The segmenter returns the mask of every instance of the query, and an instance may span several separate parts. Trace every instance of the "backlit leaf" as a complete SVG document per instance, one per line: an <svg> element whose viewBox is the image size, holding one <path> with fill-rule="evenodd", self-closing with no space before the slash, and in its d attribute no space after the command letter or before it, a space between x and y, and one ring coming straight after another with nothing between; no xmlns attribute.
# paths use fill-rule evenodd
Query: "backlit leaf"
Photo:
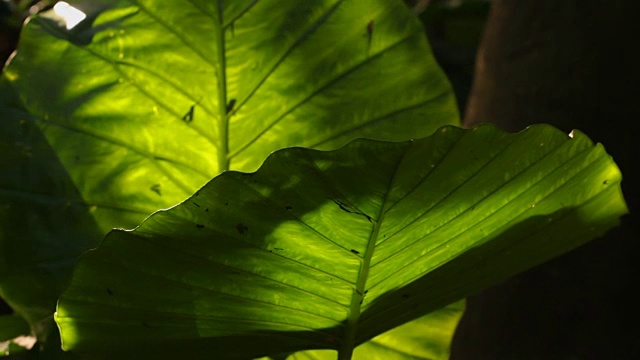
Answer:
<svg viewBox="0 0 640 360"><path fill-rule="evenodd" d="M447 126L425 139L400 143L357 140L340 149L328 152L298 148L278 150L254 173L224 172L180 205L154 214L133 231L115 230L109 233L100 247L81 256L70 285L59 302L56 320L62 331L64 348L86 353L114 356L207 356L215 358L246 358L282 354L309 349L339 349L341 359L348 359L355 346L588 241L617 224L626 207L620 191L620 172L604 149L576 130L572 138L549 126L537 125L517 134L508 134L489 125L466 130Z"/></svg>

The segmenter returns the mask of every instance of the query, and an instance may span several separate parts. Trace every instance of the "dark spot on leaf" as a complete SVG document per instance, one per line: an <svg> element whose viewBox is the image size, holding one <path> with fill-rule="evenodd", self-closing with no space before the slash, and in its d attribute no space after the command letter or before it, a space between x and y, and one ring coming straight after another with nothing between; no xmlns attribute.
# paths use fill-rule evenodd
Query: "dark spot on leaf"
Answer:
<svg viewBox="0 0 640 360"><path fill-rule="evenodd" d="M248 227L241 223L238 223L236 226L236 228L239 234L243 235L248 229Z"/></svg>
<svg viewBox="0 0 640 360"><path fill-rule="evenodd" d="M601 183L604 185L607 185L608 181L609 180L605 180Z"/></svg>
<svg viewBox="0 0 640 360"><path fill-rule="evenodd" d="M225 206L228 206L229 204L228 200L227 202L224 203Z"/></svg>
<svg viewBox="0 0 640 360"><path fill-rule="evenodd" d="M196 197L200 195L200 192L199 191L195 193L195 195Z"/></svg>
<svg viewBox="0 0 640 360"><path fill-rule="evenodd" d="M359 303L361 306L363 302L363 299L361 299Z"/></svg>
<svg viewBox="0 0 640 360"><path fill-rule="evenodd" d="M351 249L350 251L355 254L358 255L360 254L360 252L354 249Z"/></svg>
<svg viewBox="0 0 640 360"><path fill-rule="evenodd" d="M192 202L196 207L200 207L200 205L195 202Z"/></svg>
<svg viewBox="0 0 640 360"><path fill-rule="evenodd" d="M181 119L187 123L188 123L192 122L194 117L194 111L195 105L192 105L189 110Z"/></svg>
<svg viewBox="0 0 640 360"><path fill-rule="evenodd" d="M226 113L229 114L233 109L236 102L236 99L230 99L230 100L226 107Z"/></svg>
<svg viewBox="0 0 640 360"><path fill-rule="evenodd" d="M367 33L370 37L372 35L374 28L374 20L371 20L367 25Z"/></svg>
<svg viewBox="0 0 640 360"><path fill-rule="evenodd" d="M294 208L292 206L288 205L284 207L286 208L284 209L288 210L292 210Z"/></svg>
<svg viewBox="0 0 640 360"><path fill-rule="evenodd" d="M108 295L113 296L113 291L111 289L107 288L106 291Z"/></svg>
<svg viewBox="0 0 640 360"><path fill-rule="evenodd" d="M203 228L206 226L203 224L196 224L196 227L199 228Z"/></svg>
<svg viewBox="0 0 640 360"><path fill-rule="evenodd" d="M207 208L205 208L205 212L209 212L209 209Z"/></svg>
<svg viewBox="0 0 640 360"><path fill-rule="evenodd" d="M369 290L365 290L364 292L365 296L367 294Z"/></svg>
<svg viewBox="0 0 640 360"><path fill-rule="evenodd" d="M273 250L280 251L285 250L282 248L274 247Z"/></svg>
<svg viewBox="0 0 640 360"><path fill-rule="evenodd" d="M348 213L350 213L360 215L365 217L370 221L368 222L372 222L372 218L369 216L356 210L357 209L350 209L348 205L344 203L339 200L333 199L329 198L334 201L335 204L339 206L340 209Z"/></svg>
<svg viewBox="0 0 640 360"><path fill-rule="evenodd" d="M406 293L402 295L402 298L406 300L407 299L409 299L410 295Z"/></svg>
<svg viewBox="0 0 640 360"><path fill-rule="evenodd" d="M161 185L159 184L155 184L150 187L150 190L156 193L156 194L160 196L162 195L161 190Z"/></svg>

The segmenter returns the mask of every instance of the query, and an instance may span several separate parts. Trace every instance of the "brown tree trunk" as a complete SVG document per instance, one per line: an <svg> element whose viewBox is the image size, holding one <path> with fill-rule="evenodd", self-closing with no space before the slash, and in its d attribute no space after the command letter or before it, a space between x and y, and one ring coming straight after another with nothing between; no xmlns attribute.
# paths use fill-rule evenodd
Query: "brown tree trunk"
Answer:
<svg viewBox="0 0 640 360"><path fill-rule="evenodd" d="M640 118L638 110L640 51L639 7L637 0L494 0L484 36L478 53L474 83L466 111L465 126L492 122L507 130L518 131L533 123L550 123L567 132L577 127L597 142L602 142L619 165L624 176L623 189L632 214L623 219L623 226L590 244L472 297L454 340L452 360L488 359L640 359L640 338L638 306L632 290L640 284L639 206L640 184L636 168L640 158L640 145L633 146Z"/></svg>

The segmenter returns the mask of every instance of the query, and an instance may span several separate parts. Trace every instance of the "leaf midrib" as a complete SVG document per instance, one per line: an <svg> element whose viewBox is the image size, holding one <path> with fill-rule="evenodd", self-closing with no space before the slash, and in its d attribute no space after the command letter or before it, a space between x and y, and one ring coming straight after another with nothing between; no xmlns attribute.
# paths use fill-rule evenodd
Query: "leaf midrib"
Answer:
<svg viewBox="0 0 640 360"><path fill-rule="evenodd" d="M366 293L366 284L369 273L371 260L373 256L380 231L387 209L389 202L389 196L392 191L400 165L407 154L413 146L412 142L404 151L396 163L385 192L384 198L380 206L378 216L372 220L374 224L361 264L359 273L351 301L349 315L346 324L344 339L338 354L338 360L350 360L356 345L357 331L363 303Z"/></svg>

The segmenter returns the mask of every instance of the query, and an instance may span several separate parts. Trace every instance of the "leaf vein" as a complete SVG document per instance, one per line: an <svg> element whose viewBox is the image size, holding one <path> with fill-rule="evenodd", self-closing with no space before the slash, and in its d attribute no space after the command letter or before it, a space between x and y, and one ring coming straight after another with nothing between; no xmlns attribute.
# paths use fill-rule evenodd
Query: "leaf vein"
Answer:
<svg viewBox="0 0 640 360"><path fill-rule="evenodd" d="M436 250L450 243L470 229L481 223L490 217L494 216L511 203L505 203L494 211L480 219L474 223L469 225L452 238L438 245L424 254L411 261L387 276L371 287L377 286L389 278L405 269L421 259L430 255ZM547 174L516 195L518 196L528 191L559 170L565 164L573 160L586 152L591 150L587 149L564 161ZM543 159L550 155L554 151L551 151L535 161L512 178L493 191L476 203L477 204L485 200L496 192L502 187L522 175L527 170ZM587 165L582 169L551 191L538 201L539 202L551 196L571 180L587 169L594 163ZM462 215L465 211L457 215L421 238L407 246L404 250L415 245L423 240L438 229L453 222ZM511 218L508 223L529 209L525 208L517 214L510 213ZM398 252L376 264L378 265L399 253ZM496 229L491 233L486 234L483 238L486 238L500 229ZM563 144L553 150L558 150Z"/></svg>
<svg viewBox="0 0 640 360"><path fill-rule="evenodd" d="M277 117L255 136L237 150L232 153L229 157L230 159L235 157L244 151L253 143L260 138L289 114L308 101L322 91L328 88L352 73L362 68L362 66L366 65L375 59L381 56L386 52L396 47L409 40L416 33L412 33L403 38L372 56L366 58L365 60L340 74L321 85L314 91L299 101Z"/></svg>

